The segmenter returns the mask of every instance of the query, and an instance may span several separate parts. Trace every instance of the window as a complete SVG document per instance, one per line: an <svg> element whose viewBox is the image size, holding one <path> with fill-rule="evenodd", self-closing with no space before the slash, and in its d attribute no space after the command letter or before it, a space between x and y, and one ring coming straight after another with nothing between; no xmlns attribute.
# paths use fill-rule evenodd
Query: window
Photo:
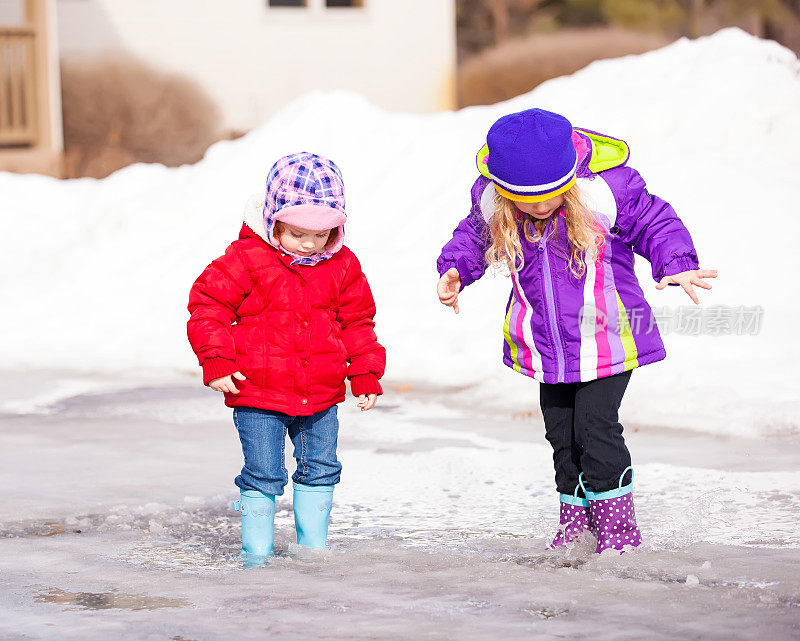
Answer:
<svg viewBox="0 0 800 641"><path fill-rule="evenodd" d="M314 12L320 12L326 9L351 8L364 8L367 0L267 0L266 4L268 8L301 8L308 9ZM7 0L0 0L1 3Z"/></svg>
<svg viewBox="0 0 800 641"><path fill-rule="evenodd" d="M25 24L26 18L25 3L21 0L0 0L0 24L7 26L21 26Z"/></svg>

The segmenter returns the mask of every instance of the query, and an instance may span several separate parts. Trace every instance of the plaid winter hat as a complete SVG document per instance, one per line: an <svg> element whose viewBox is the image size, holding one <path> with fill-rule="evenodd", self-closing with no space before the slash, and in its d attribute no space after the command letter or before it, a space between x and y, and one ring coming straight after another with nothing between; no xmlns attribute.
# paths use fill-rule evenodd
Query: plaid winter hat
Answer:
<svg viewBox="0 0 800 641"><path fill-rule="evenodd" d="M577 165L577 154L572 139L573 127L564 116L540 109L531 109L525 111L504 116L494 123L487 134L487 144L478 152L476 160L480 173L492 180L496 190L501 195L518 202L541 202L565 192L574 185Z"/></svg>
<svg viewBox="0 0 800 641"><path fill-rule="evenodd" d="M265 201L265 216L310 230L323 230L335 228L343 224L346 220L344 187L341 172L332 161L312 153L302 152L283 157L275 163L268 174Z"/></svg>
<svg viewBox="0 0 800 641"><path fill-rule="evenodd" d="M278 249L280 244L274 233L275 222L280 221L303 229L319 231L337 228L338 232L334 244L328 247L325 252L311 256L293 255L298 263L308 265L329 258L341 248L345 239L344 224L346 220L344 186L340 169L330 160L307 151L282 157L273 165L267 176L263 215L269 242Z"/></svg>

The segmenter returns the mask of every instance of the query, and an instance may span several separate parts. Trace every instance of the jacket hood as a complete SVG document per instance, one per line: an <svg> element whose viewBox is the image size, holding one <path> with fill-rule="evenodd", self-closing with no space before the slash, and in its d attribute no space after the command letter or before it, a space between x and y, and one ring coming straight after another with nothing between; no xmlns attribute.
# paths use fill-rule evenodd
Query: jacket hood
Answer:
<svg viewBox="0 0 800 641"><path fill-rule="evenodd" d="M288 251L281 247L280 243L274 234L275 218L265 215L265 205L264 198L259 195L253 195L248 198L244 209L243 222L258 236L271 246L284 252L293 258L292 265L314 265L323 260L329 259L343 246L345 234L344 223L338 227L338 236L333 245L321 253L310 256L302 256Z"/></svg>
<svg viewBox="0 0 800 641"><path fill-rule="evenodd" d="M575 128L573 134L573 141L577 147L583 142L587 147L587 152L578 163L578 176L586 176L626 165L630 156L630 151L626 142L608 135L581 128Z"/></svg>

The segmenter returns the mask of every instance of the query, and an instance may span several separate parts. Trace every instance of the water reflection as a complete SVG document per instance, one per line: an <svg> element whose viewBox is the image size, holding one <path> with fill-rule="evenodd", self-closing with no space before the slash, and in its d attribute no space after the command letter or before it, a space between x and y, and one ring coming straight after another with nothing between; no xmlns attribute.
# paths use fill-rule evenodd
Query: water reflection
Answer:
<svg viewBox="0 0 800 641"><path fill-rule="evenodd" d="M194 606L189 600L179 598L156 597L144 595L121 594L115 591L101 593L79 592L69 592L55 588L51 588L34 594L34 602L54 603L64 605L66 609L102 610L109 609L144 610L152 610L164 608L178 608L190 607Z"/></svg>

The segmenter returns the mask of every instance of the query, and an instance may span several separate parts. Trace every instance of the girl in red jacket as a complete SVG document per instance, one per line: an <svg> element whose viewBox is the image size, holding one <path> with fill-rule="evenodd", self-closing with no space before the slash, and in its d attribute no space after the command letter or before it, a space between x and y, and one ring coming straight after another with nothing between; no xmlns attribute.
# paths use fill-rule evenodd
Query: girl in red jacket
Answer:
<svg viewBox="0 0 800 641"><path fill-rule="evenodd" d="M192 287L189 303L188 339L202 366L205 384L225 395L225 405L234 408L233 419L242 443L245 464L235 481L242 495L233 508L241 512L244 559L258 564L273 553L275 496L282 495L289 476L283 462L286 431L293 443L297 469L293 476L293 504L298 544L316 548L325 548L334 485L339 482L341 466L336 457L338 427L337 404L345 400L345 376L362 412L371 409L382 391L379 381L385 369L385 353L374 332L375 303L357 257L344 245L345 201L341 172L333 162L308 152L282 157L269 172L265 199L251 199L245 211L245 220L237 240L201 274Z"/></svg>

